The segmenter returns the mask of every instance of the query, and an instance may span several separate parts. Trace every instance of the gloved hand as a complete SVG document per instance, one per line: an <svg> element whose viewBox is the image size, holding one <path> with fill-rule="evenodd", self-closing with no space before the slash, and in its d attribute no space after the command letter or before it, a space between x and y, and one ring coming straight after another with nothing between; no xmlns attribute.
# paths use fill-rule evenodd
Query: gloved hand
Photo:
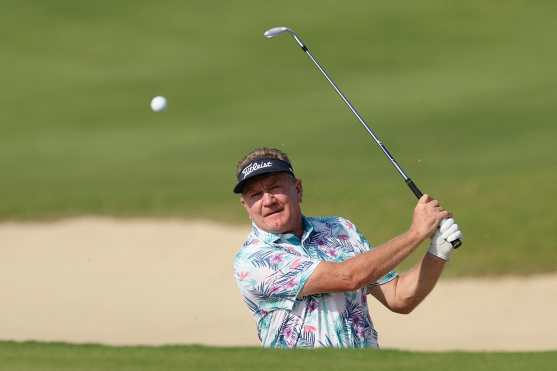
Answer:
<svg viewBox="0 0 557 371"><path fill-rule="evenodd" d="M451 242L457 239L462 239L462 234L458 226L452 218L448 218L443 220L440 224L440 226L432 238L430 246L427 252L442 259L448 261L451 254L453 250Z"/></svg>

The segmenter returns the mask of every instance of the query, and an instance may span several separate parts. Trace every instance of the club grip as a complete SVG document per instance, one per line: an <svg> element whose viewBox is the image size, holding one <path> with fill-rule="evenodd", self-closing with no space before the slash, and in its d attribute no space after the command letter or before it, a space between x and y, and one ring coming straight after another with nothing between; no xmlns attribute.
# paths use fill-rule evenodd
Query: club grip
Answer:
<svg viewBox="0 0 557 371"><path fill-rule="evenodd" d="M413 181L409 178L408 178L404 180L408 186L417 198L420 199L423 195L423 193L421 191Z"/></svg>
<svg viewBox="0 0 557 371"><path fill-rule="evenodd" d="M405 181L408 186L417 198L419 199L424 195L421 191L413 181L409 178L408 177ZM462 241L459 239L452 241L451 244L454 249L456 249L462 245Z"/></svg>

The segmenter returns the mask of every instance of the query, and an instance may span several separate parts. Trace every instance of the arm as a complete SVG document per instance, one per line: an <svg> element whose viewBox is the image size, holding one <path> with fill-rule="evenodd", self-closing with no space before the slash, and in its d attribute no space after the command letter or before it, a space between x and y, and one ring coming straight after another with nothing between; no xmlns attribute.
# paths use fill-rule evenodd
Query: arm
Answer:
<svg viewBox="0 0 557 371"><path fill-rule="evenodd" d="M415 249L420 244L420 238L409 231L398 236L384 244L368 252L364 253L340 263L325 262L321 262L309 278L299 296L301 297L314 294L326 292L333 292L352 291L364 287L369 283L377 280L395 267Z"/></svg>
<svg viewBox="0 0 557 371"><path fill-rule="evenodd" d="M444 260L435 256L427 253L412 269L384 285L370 287L369 292L390 310L397 313L406 314L410 313L432 290L437 282L443 270L445 264Z"/></svg>
<svg viewBox="0 0 557 371"><path fill-rule="evenodd" d="M413 221L410 229L406 232L370 251L347 260L341 263L321 262L307 281L299 296L301 297L314 294L328 292L351 291L361 288L375 281L394 268L417 248L421 242L433 234L441 220L450 216L448 212L442 209L436 200L431 199L428 195L424 195L419 201L414 211Z"/></svg>
<svg viewBox="0 0 557 371"><path fill-rule="evenodd" d="M428 252L416 266L406 273L392 281L380 286L369 287L368 291L388 308L393 311L399 313L408 314L431 292L438 280L444 267L445 263L449 258L453 250L451 242L456 239L462 238L462 234L452 218L441 221L440 227L432 238Z"/></svg>

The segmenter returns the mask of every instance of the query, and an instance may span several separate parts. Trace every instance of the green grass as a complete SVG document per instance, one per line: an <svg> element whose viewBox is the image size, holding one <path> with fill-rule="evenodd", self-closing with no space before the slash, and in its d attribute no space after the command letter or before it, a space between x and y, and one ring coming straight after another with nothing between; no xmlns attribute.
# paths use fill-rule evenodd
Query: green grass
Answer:
<svg viewBox="0 0 557 371"><path fill-rule="evenodd" d="M356 222L372 242L379 243L408 227L414 200L397 175L308 60L287 37L266 41L261 34L268 27L285 24L299 32L421 188L437 197L454 212L465 234L465 244L451 263L448 275L524 274L555 271L557 157L553 149L557 132L557 76L553 1L449 2L439 0L386 2L354 1L347 5L331 1L303 1L220 3L197 1L134 1L4 0L0 20L2 87L0 94L0 220L52 219L83 214L199 218L245 224L245 217L232 193L234 164L243 153L259 145L276 146L291 154L297 174L305 181L304 211L310 215L342 215ZM169 112L154 115L147 106L153 95L168 96Z"/></svg>
<svg viewBox="0 0 557 371"><path fill-rule="evenodd" d="M430 353L420 352L405 352L393 350L344 350L328 349L305 351L300 350L280 351L257 348L221 348L198 346L132 347L112 347L97 345L73 345L57 343L28 343L0 342L0 370L12 371L53 370L91 371L96 370L111 371L141 370L145 371L198 370L340 370L441 370L508 371L529 369L539 371L552 370L557 360L557 352L513 353L467 352Z"/></svg>

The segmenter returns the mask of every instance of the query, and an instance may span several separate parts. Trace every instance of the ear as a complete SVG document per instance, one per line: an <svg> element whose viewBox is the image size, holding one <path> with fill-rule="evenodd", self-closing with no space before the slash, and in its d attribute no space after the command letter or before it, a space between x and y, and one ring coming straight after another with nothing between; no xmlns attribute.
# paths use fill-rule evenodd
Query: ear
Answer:
<svg viewBox="0 0 557 371"><path fill-rule="evenodd" d="M250 220L252 220L248 207L248 206L245 200L244 199L243 194L240 198L240 203L243 207Z"/></svg>
<svg viewBox="0 0 557 371"><path fill-rule="evenodd" d="M242 194L240 197L240 203L246 210L247 208L247 206L243 196Z"/></svg>
<svg viewBox="0 0 557 371"><path fill-rule="evenodd" d="M298 202L301 203L302 203L303 193L303 189L302 180L297 178L296 179L296 189L298 197Z"/></svg>

